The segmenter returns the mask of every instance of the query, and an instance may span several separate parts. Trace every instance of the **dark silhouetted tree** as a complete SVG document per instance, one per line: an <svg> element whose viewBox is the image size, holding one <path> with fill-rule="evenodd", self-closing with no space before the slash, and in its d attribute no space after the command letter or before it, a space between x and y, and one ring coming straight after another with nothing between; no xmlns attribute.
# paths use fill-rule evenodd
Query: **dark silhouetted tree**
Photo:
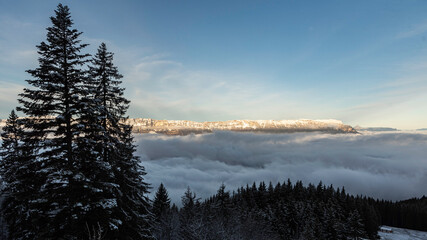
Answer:
<svg viewBox="0 0 427 240"><path fill-rule="evenodd" d="M70 17L69 8L60 4L55 12L55 16L51 17L52 26L47 28L47 41L37 46L39 55L39 67L28 71L34 78L27 81L32 88L26 88L20 96L18 109L26 114L22 140L24 146L33 146L32 168L36 191L30 195L28 210L25 214L31 216L31 222L25 230L34 233L31 238L44 239L79 239L96 236L105 239L151 239L150 226L151 217L149 201L147 195L149 186L144 180L145 171L138 158L134 156L135 148L130 126L125 124L125 114L129 106L129 101L123 97L123 89L118 86L122 77L113 64L113 54L107 51L105 44L101 44L87 72L85 68L89 55L81 52L87 45L80 43L80 32L72 28L73 22ZM16 219L25 219L24 212Z"/></svg>
<svg viewBox="0 0 427 240"><path fill-rule="evenodd" d="M32 176L29 160L26 156L26 150L22 143L23 128L17 116L13 110L8 118L1 134L2 140L2 144L0 154L0 171L2 178L2 217L8 224L10 238L21 238L27 235L31 236L30 232L22 225L30 223L30 218L26 214L28 211L28 203L29 203L33 185L30 179L27 178Z"/></svg>
<svg viewBox="0 0 427 240"><path fill-rule="evenodd" d="M153 208L152 212L156 219L158 219L165 213L170 210L170 200L166 189L163 184L164 183L161 183L155 195L155 197L153 201Z"/></svg>
<svg viewBox="0 0 427 240"><path fill-rule="evenodd" d="M40 227L36 233L37 238L62 238L70 236L75 236L85 228L80 216L84 215L87 206L82 203L81 195L86 177L80 170L83 163L78 157L77 141L81 136L82 125L79 118L81 114L82 107L80 101L84 95L82 86L86 85L88 78L82 67L87 61L88 54L80 53L86 45L80 43L80 32L72 28L73 24L68 7L59 4L55 12L55 16L51 17L52 26L47 28L47 41L37 46L39 55L39 65L36 69L26 71L33 76L33 80L26 80L32 87L26 88L20 96L18 109L28 116L25 121L25 142L36 142L34 151L38 156L32 160L40 162L40 169L35 169L37 173L33 180L40 183L40 188L34 199L34 206L29 210L36 212L38 216L33 219L33 225Z"/></svg>
<svg viewBox="0 0 427 240"><path fill-rule="evenodd" d="M158 239L172 239L172 233L173 229L172 224L172 213L170 203L170 199L168 195L167 191L162 182L155 195L153 202L152 212L154 216L154 223L155 227L154 228L153 235Z"/></svg>
<svg viewBox="0 0 427 240"><path fill-rule="evenodd" d="M140 164L139 158L134 155L135 149L131 132L133 128L125 123L126 118L125 114L129 106L129 100L123 97L125 89L120 87L122 75L118 71L117 67L113 63L113 53L108 51L104 42L99 47L96 54L92 59L89 68L91 80L87 89L88 95L83 99L87 106L85 109L84 118L87 121L86 128L88 139L95 143L93 152L96 152L97 159L103 163L106 169L110 169L111 174L105 181L112 184L104 184L105 192L110 192L113 194L117 204L117 209L113 209L113 217L115 222L111 224L118 228L118 238L131 239L149 239L151 234L149 230L152 216L149 210L150 206L147 196L149 186L144 180L145 170Z"/></svg>

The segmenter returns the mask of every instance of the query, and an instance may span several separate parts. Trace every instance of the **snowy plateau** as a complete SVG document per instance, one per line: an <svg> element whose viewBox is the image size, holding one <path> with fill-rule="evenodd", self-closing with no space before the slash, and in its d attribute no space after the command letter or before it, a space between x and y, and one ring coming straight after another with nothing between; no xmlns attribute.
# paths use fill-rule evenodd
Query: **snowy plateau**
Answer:
<svg viewBox="0 0 427 240"><path fill-rule="evenodd" d="M183 120L157 120L146 118L137 118L133 119L128 119L127 123L133 126L134 133L161 133L169 135L185 135L193 133L206 133L216 131L258 132L280 133L293 132L308 132L317 131L333 133L356 133L355 129L348 125L343 124L341 121L332 119L324 120L309 120L305 119L299 120L237 120L208 122L199 122Z"/></svg>
<svg viewBox="0 0 427 240"><path fill-rule="evenodd" d="M346 125L341 121L333 119L319 120L310 120L306 119L296 120L235 120L225 121L199 122L183 120L157 120L149 118L132 118L126 120L126 123L133 126L133 133L154 133L170 135L182 135L204 133L209 133L215 131L226 131L249 132L280 133L303 132L315 132L315 131L331 133L355 133L357 132L352 126ZM0 127L4 127L6 120L0 120Z"/></svg>
<svg viewBox="0 0 427 240"><path fill-rule="evenodd" d="M390 233L379 231L378 233L381 238L381 240L427 240L427 232L418 231L414 230L400 228L384 226L385 227L392 230L392 232Z"/></svg>

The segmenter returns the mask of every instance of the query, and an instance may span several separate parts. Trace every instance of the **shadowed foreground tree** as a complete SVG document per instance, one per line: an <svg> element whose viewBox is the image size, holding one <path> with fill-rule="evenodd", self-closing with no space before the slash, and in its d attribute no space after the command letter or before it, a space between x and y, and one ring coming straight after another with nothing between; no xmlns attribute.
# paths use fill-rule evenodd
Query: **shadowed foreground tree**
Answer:
<svg viewBox="0 0 427 240"><path fill-rule="evenodd" d="M8 191L9 195L2 208L12 217L7 218L12 239L80 239L101 237L105 239L151 239L150 227L151 215L147 195L149 186L144 180L145 170L136 156L130 126L124 124L125 115L130 102L123 97L123 88L119 87L121 76L112 62L113 54L107 51L105 44L101 45L87 71L88 55L81 52L87 45L81 44L80 37L82 33L72 28L73 24L68 7L59 4L51 20L52 26L47 28L47 40L38 45L39 65L36 69L27 71L34 79L26 81L31 85L20 94L18 110L22 111L27 117L22 120L23 125L18 134L9 134L20 141L5 141L3 148L11 156L6 156L2 162L6 169L2 173L11 188L15 182L21 189ZM12 173L22 171L22 178L15 181ZM12 116L8 126L12 126L16 117ZM8 166L12 162L13 167Z"/></svg>
<svg viewBox="0 0 427 240"><path fill-rule="evenodd" d="M99 212L103 212L106 205L104 199L108 199L109 216L107 225L112 226L112 230L119 229L113 238L113 233L107 234L112 238L135 239L145 239L150 238L150 223L152 219L149 202L147 195L149 186L144 181L145 170L140 164L139 158L134 155L135 149L131 132L132 128L124 123L127 117L125 116L130 101L123 97L125 89L120 87L122 76L113 63L113 53L108 51L106 46L103 42L99 47L96 54L92 59L89 67L90 81L86 88L87 94L82 101L85 105L82 119L85 124L85 133L86 137L82 143L80 149L90 146L84 153L94 157L93 162L99 162L100 167L109 174L98 173L99 179L97 189L102 189L102 196L98 198L98 204ZM97 202L92 200L92 204Z"/></svg>
<svg viewBox="0 0 427 240"><path fill-rule="evenodd" d="M29 212L33 194L38 190L37 185L33 180L34 172L32 171L34 162L30 161L31 154L32 150L31 146L23 145L23 129L21 121L16 114L12 111L4 127L1 135L2 139L2 144L0 154L1 161L0 164L0 171L3 183L2 196L2 214L8 225L9 238L15 239L31 237L33 229L26 228L27 225L31 226L32 213Z"/></svg>
<svg viewBox="0 0 427 240"><path fill-rule="evenodd" d="M68 7L59 4L55 12L55 16L51 17L52 26L47 28L47 40L38 45L39 65L36 69L26 71L34 78L26 81L32 86L23 90L20 96L18 109L28 116L25 120L24 140L33 142L35 155L31 160L41 164L32 170L36 172L33 180L39 185L39 191L32 196L32 205L29 211L35 214L32 219L33 225L37 227L35 238L69 238L77 235L84 227L84 221L82 217L87 211L87 207L84 203L86 191L84 187L88 179L85 173L81 171L84 163L78 156L78 149L76 142L83 137L80 133L83 127L80 121L82 106L79 101L85 94L82 87L87 84L88 78L82 67L87 61L88 54L80 53L88 45L80 43L80 32L72 28L73 23L71 19Z"/></svg>

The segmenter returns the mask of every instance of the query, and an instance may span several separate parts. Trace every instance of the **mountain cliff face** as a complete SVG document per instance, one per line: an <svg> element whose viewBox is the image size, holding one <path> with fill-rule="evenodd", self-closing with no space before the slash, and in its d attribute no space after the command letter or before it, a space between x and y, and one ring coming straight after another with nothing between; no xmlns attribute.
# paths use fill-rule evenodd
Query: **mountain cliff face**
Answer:
<svg viewBox="0 0 427 240"><path fill-rule="evenodd" d="M138 118L134 119L128 119L127 123L133 126L133 131L139 133L160 133L172 135L183 135L191 133L205 133L215 131L229 131L252 132L287 133L285 132L300 132L317 131L333 133L356 133L357 131L348 125L344 125L341 121L337 120L253 120L236 120L212 122L198 122L182 120L158 120L142 118Z"/></svg>
<svg viewBox="0 0 427 240"><path fill-rule="evenodd" d="M183 120L158 120L146 118L135 118L126 120L126 123L132 125L134 133L155 133L171 135L184 135L194 133L207 133L215 131L228 131L251 132L281 133L300 132L307 132L316 131L332 133L354 133L358 132L352 127L344 124L340 121L331 119L327 120L254 120L236 120L212 122L199 122ZM0 127L4 127L6 120L0 120Z"/></svg>

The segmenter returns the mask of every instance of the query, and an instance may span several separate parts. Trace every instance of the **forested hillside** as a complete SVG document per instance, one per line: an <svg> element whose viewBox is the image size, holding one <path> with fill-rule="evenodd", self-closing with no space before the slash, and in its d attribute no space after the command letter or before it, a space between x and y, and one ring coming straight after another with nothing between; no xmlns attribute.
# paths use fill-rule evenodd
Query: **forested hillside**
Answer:
<svg viewBox="0 0 427 240"><path fill-rule="evenodd" d="M394 202L347 194L345 190L324 185L320 182L317 186L310 184L306 187L299 181L294 184L289 181L273 185L270 181L268 185L263 182L245 186L231 192L226 190L224 185L220 186L216 194L202 201L189 187L182 197L182 207L178 208L175 204L171 204L166 188L162 183L158 188L152 206L152 211L155 217L155 226L152 233L159 239L359 239L363 238L376 239L380 225L385 225L427 231L425 224L427 219L426 198L414 199L398 202Z"/></svg>
<svg viewBox="0 0 427 240"><path fill-rule="evenodd" d="M377 208L382 218L380 222L384 225L393 226L401 228L405 228L423 231L427 231L427 197L423 196L422 198L415 198L403 201L396 202L388 201L381 200L376 203Z"/></svg>
<svg viewBox="0 0 427 240"><path fill-rule="evenodd" d="M363 237L373 239L377 238L377 230L380 223L378 213L374 206L375 200L367 198L355 197L347 194L344 189L335 189L331 186L327 187L320 183L316 186L310 184L306 187L300 182L293 184L288 180L287 182L267 185L263 182L240 188L231 193L225 190L225 185L221 186L216 194L208 199L202 201L188 188L182 199L182 208L178 210L175 205L170 206L170 202L163 184L159 188L153 202L153 212L157 223L153 234L160 239L354 239Z"/></svg>

